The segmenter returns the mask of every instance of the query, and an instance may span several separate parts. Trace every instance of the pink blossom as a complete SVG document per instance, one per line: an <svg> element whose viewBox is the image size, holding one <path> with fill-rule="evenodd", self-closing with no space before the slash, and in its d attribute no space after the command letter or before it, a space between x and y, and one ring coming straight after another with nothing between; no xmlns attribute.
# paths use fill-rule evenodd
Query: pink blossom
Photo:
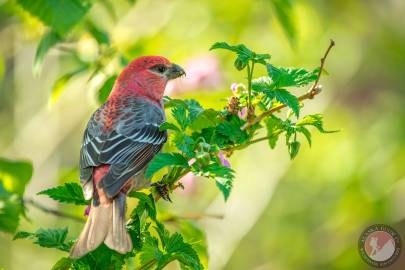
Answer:
<svg viewBox="0 0 405 270"><path fill-rule="evenodd" d="M218 85L222 84L223 76L220 68L218 59L216 57L209 55L201 55L203 56L196 57L189 60L184 66L187 75L181 79L170 81L169 82L166 88L165 94L169 95L200 89L214 89L218 87Z"/></svg>
<svg viewBox="0 0 405 270"><path fill-rule="evenodd" d="M195 189L196 189L195 176L192 172L189 172L180 179L179 182L180 183L183 185L184 189L179 189L181 188L176 189L177 192L181 194L189 194L194 193Z"/></svg>
<svg viewBox="0 0 405 270"><path fill-rule="evenodd" d="M193 165L196 161L196 158L193 158L189 160L188 163L189 166Z"/></svg>
<svg viewBox="0 0 405 270"><path fill-rule="evenodd" d="M243 120L246 120L247 116L247 107L243 107L238 113L239 118Z"/></svg>
<svg viewBox="0 0 405 270"><path fill-rule="evenodd" d="M230 168L231 166L230 162L226 159L221 150L220 152L219 150L218 155L218 156L223 166Z"/></svg>
<svg viewBox="0 0 405 270"><path fill-rule="evenodd" d="M238 83L232 83L230 87L231 91L235 93L238 89Z"/></svg>

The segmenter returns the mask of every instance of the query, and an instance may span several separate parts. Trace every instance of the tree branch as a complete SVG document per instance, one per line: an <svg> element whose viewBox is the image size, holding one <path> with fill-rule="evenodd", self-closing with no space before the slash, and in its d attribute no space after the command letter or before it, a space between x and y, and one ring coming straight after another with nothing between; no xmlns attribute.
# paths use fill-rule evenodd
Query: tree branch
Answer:
<svg viewBox="0 0 405 270"><path fill-rule="evenodd" d="M66 213L50 208L47 207L37 202L30 198L24 198L23 200L24 204L29 204L34 207L43 212L54 215L60 217L70 219L77 222L84 222L84 219L80 217Z"/></svg>
<svg viewBox="0 0 405 270"><path fill-rule="evenodd" d="M331 39L328 47L324 55L321 59L321 63L317 78L313 85L307 93L299 97L298 100L301 101L308 99L313 99L314 97L315 96L321 92L322 88L318 83L322 73L326 59L332 47L335 46L335 42ZM264 118L286 107L285 103L280 105L275 107L259 115L251 121L247 122L244 126L241 127L242 130L245 130L250 127L258 123Z"/></svg>

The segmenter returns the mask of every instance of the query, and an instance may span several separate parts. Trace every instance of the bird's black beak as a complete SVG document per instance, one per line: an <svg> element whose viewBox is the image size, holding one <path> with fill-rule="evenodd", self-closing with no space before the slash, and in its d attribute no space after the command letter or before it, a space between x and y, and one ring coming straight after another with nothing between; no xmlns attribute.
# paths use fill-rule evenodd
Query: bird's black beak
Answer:
<svg viewBox="0 0 405 270"><path fill-rule="evenodd" d="M186 74L183 68L176 64L172 64L169 68L169 69L167 73L167 77L169 80L177 78L181 76L186 75Z"/></svg>

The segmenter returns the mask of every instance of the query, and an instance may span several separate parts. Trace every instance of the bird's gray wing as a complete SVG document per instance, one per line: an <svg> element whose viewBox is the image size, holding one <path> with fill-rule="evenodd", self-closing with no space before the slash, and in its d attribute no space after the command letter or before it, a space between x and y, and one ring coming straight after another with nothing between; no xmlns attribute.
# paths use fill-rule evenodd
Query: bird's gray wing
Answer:
<svg viewBox="0 0 405 270"><path fill-rule="evenodd" d="M90 120L86 129L81 150L80 169L82 184L84 185L90 181L92 177L93 168L105 164L110 165L109 172L102 178L102 186L108 197L114 197L131 177L139 173L161 149L167 138L167 132L158 130L160 126L165 120L164 111L159 105L149 100L142 98L130 98L119 101L114 101L118 104L109 104L107 103L94 113Z"/></svg>

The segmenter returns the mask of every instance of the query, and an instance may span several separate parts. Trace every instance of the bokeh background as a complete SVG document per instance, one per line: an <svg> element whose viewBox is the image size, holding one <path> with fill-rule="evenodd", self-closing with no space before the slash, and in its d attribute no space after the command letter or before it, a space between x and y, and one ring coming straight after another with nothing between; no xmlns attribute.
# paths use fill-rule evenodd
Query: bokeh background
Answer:
<svg viewBox="0 0 405 270"><path fill-rule="evenodd" d="M0 4L0 153L2 157L31 160L34 166L34 174L24 195L47 205L82 216L83 208L63 207L45 198L34 195L39 191L66 181L77 181L77 167L82 132L89 116L98 106L98 91L107 79L122 68L121 62L142 55L163 55L186 68L188 76L167 87L168 95L178 97L194 97L204 105L220 108L224 106L224 97L230 95L229 84L244 81L244 75L233 70L231 55L223 52L208 52L209 47L215 42L243 43L257 51L271 53L274 65L315 68L332 37L337 43L325 65L329 75L322 78L323 92L313 100L306 102L304 110L308 113L324 112L326 128L341 129L339 133L314 135L312 148L305 144L295 161L290 161L286 149L281 144L274 151L264 141L234 155L230 161L237 174L234 190L228 202L224 203L214 184L202 178L185 180L186 190L173 194L173 203L159 202L160 208L182 216L194 217L192 222L205 231L208 248L209 269L369 269L358 254L357 243L360 234L369 224L384 223L394 226L405 240L405 4L403 0L369 1L356 0L224 1L205 0L197 1L177 0L95 1L84 19L109 35L109 45L100 45L84 26L73 28L72 37L47 53L41 72L33 73L32 65L39 40L47 28L37 19L22 9L16 2L2 0ZM12 235L0 232L0 269L49 269L63 252L40 248L25 240L12 241ZM78 233L83 224L49 215L28 206L29 221L22 219L19 228L32 231L39 227L69 226L71 237ZM60 81L55 90L55 80L81 65L92 66L70 79ZM404 269L404 251L392 269ZM119 62L116 52L124 56Z"/></svg>

